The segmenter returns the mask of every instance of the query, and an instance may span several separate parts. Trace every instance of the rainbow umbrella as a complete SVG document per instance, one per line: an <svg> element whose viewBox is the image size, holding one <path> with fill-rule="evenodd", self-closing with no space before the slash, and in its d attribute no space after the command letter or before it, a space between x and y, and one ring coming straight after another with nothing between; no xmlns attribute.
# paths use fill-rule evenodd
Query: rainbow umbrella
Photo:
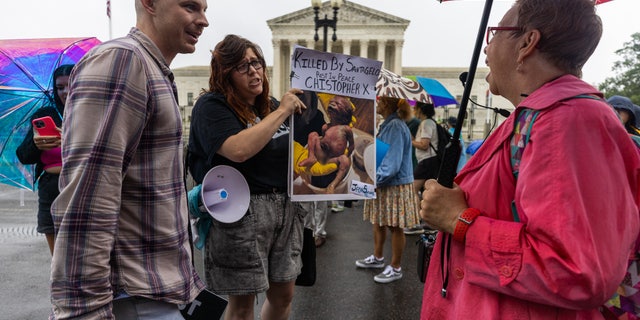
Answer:
<svg viewBox="0 0 640 320"><path fill-rule="evenodd" d="M435 79L419 76L407 76L407 78L411 79L419 83L422 87L428 94L432 101L435 107L441 106L452 105L458 105L458 103L454 96L437 80Z"/></svg>
<svg viewBox="0 0 640 320"><path fill-rule="evenodd" d="M38 108L54 105L52 76L55 69L59 66L65 64L75 64L87 51L101 42L94 37L86 38L17 39L13 40L0 40L0 129L0 183L2 183L21 188L34 190L34 165L24 165L19 162L15 153L27 132L31 129L30 120L31 116Z"/></svg>

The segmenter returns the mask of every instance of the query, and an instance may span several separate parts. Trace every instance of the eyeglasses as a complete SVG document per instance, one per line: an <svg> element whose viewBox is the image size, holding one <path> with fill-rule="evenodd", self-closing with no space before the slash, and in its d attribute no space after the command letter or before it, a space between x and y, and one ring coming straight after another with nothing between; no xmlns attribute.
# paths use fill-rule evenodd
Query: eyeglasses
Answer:
<svg viewBox="0 0 640 320"><path fill-rule="evenodd" d="M491 41L492 39L495 35L497 31L522 31L522 27L488 27L487 30L486 36L486 40L487 46Z"/></svg>
<svg viewBox="0 0 640 320"><path fill-rule="evenodd" d="M250 67L253 67L256 71L262 69L263 67L262 61L258 60L251 60L251 61L243 63L235 67L236 71L237 71L241 74L247 73L249 71Z"/></svg>

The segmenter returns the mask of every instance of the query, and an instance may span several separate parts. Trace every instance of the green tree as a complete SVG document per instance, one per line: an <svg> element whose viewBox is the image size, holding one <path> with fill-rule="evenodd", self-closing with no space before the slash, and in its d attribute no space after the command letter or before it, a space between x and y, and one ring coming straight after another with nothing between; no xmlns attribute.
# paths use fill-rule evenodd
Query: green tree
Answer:
<svg viewBox="0 0 640 320"><path fill-rule="evenodd" d="M598 87L607 97L614 95L619 95L628 97L636 104L640 104L640 33L634 33L630 42L624 43L624 47L614 52L622 59L615 62L612 68L614 76L606 78Z"/></svg>

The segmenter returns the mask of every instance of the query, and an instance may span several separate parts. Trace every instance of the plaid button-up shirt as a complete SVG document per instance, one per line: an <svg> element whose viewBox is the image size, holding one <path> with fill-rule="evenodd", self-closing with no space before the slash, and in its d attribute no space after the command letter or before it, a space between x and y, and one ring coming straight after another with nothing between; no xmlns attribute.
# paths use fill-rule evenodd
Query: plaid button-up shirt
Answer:
<svg viewBox="0 0 640 320"><path fill-rule="evenodd" d="M104 43L87 54L77 65L71 77L69 98L67 102L63 127L63 167L60 179L61 194L51 207L57 234L51 277L53 309L55 318L112 319L110 303L116 294L122 293L180 304L189 303L204 287L192 266L188 230L188 215L183 177L183 155L182 126L172 73L159 50L143 33L134 27L128 36Z"/></svg>

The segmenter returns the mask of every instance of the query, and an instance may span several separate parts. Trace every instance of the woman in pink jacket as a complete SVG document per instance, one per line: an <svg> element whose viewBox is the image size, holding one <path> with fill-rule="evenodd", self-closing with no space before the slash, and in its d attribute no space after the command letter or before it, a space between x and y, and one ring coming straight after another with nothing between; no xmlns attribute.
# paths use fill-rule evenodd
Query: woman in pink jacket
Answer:
<svg viewBox="0 0 640 320"><path fill-rule="evenodd" d="M625 274L629 254L638 235L640 198L639 191L640 158L614 111L602 98L602 94L580 79L582 67L597 46L602 32L601 21L595 13L594 0L518 0L503 18L498 27L489 28L485 51L491 72L486 76L491 92L503 96L516 106L515 112L491 135L458 175L453 189L442 187L433 179L425 183L421 214L425 222L441 231L434 250L425 285L421 319L601 319L599 307L612 295Z"/></svg>

